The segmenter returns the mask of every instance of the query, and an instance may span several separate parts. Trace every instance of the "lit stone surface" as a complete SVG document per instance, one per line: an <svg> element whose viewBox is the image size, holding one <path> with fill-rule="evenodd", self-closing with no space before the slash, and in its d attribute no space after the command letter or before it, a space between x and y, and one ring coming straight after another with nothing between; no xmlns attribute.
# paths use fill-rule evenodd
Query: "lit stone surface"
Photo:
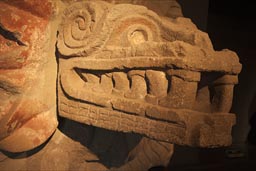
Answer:
<svg viewBox="0 0 256 171"><path fill-rule="evenodd" d="M0 167L6 170L59 170L147 170L154 166L167 165L173 153L173 144L203 147L211 147L228 146L232 143L231 130L235 122L235 115L229 113L232 103L234 85L238 83L237 76L241 70L241 65L236 54L230 50L215 51L207 34L197 29L190 19L184 18L177 2L172 0L166 1L164 5L153 1L134 1L130 0L118 1L81 1L69 0L55 1L45 0L40 3L14 0L1 2L0 25L1 29L0 40L0 93L0 148L9 152L38 151L30 156L30 152L23 152L18 158L23 155L23 159L15 160L1 154L5 162L0 162ZM59 127L56 131L57 123L56 114L57 110L59 115L66 119L61 119ZM45 148L37 147L44 142Z"/></svg>
<svg viewBox="0 0 256 171"><path fill-rule="evenodd" d="M115 5L99 2L87 2L75 3L65 10L62 22L60 26L57 45L59 56L59 106L60 115L79 122L116 131L140 133L158 141L204 147L219 146L225 146L231 144L231 129L235 121L234 115L228 113L231 106L233 87L237 82L237 74L241 71L241 66L235 53L228 50L218 52L214 50L206 33L200 31L187 18L177 18L169 21L159 16L155 13L142 6L136 6L128 4L119 4ZM105 74L112 74L113 87L112 94L102 93L85 88L91 83L80 78L80 75L90 74L100 78ZM166 118L173 113L177 116L174 120ZM218 132L221 126L225 125L228 129ZM201 102L209 111L199 107ZM204 87L208 87L209 90L199 91ZM205 102L200 101L204 93ZM84 28L85 24L92 29ZM203 80L205 74L208 80ZM164 77L166 81L160 82ZM77 18L82 22L77 23ZM138 122L144 122L143 126ZM200 132L201 126L204 131ZM208 105L203 104L208 101ZM206 132L211 132L208 136ZM98 83L95 83L96 88Z"/></svg>
<svg viewBox="0 0 256 171"><path fill-rule="evenodd" d="M29 150L38 146L46 141L51 135L57 127L56 106L56 82L56 73L57 65L54 56L54 47L51 47L54 43L51 38L49 25L49 21L52 11L51 3L46 0L44 0L39 3L35 1L1 1L0 4L0 148L12 152L19 152Z"/></svg>

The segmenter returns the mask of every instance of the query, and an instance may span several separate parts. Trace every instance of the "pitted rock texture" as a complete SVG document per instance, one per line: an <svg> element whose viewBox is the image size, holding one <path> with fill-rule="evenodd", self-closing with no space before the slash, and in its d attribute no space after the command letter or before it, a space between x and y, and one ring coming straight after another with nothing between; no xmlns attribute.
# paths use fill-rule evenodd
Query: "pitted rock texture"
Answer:
<svg viewBox="0 0 256 171"><path fill-rule="evenodd" d="M233 88L237 81L237 74L242 70L237 55L230 50L214 51L211 42L206 33L202 32L188 19L184 18L168 19L160 16L144 7L127 4L119 4L115 5L100 1L94 1L75 3L64 11L63 20L60 26L57 45L59 56L59 99L58 104L60 115L67 118L90 125L116 131L139 133L156 140L165 142L205 147L226 146L231 143L231 129L235 122L235 115L228 113L231 107Z"/></svg>

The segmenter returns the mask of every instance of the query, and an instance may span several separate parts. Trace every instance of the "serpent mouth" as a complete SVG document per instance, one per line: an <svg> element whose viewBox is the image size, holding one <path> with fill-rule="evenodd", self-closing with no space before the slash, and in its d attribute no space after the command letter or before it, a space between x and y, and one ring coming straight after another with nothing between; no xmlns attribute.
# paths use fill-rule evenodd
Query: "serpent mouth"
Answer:
<svg viewBox="0 0 256 171"><path fill-rule="evenodd" d="M65 12L63 21L59 31L57 46L58 50L59 74L58 80L59 90L58 108L61 116L87 124L115 131L130 132L138 133L156 140L180 144L204 146L223 146L231 144L231 129L235 121L235 115L228 113L231 105L234 84L237 84L237 75L242 70L236 53L226 50L215 52L208 36L201 32L188 21L178 19L173 21L158 17L155 13L138 6L128 10L121 5L104 7L93 3L77 3Z"/></svg>
<svg viewBox="0 0 256 171"><path fill-rule="evenodd" d="M137 57L110 59L81 58L60 59L61 69L59 76L59 107L60 115L81 122L91 125L117 131L138 133L160 141L173 142L180 144L208 146L228 145L232 137L221 138L220 135L229 135L232 127L235 122L235 118L233 114L228 113L231 106L233 87L237 82L236 75L229 74L228 68L225 72L216 70L208 71L197 69L191 71L189 64L184 64L184 58L164 57L148 57L143 56ZM211 131L214 138L219 140L205 139ZM228 125L228 129L220 131L221 125ZM188 68L184 68L179 66L188 66Z"/></svg>

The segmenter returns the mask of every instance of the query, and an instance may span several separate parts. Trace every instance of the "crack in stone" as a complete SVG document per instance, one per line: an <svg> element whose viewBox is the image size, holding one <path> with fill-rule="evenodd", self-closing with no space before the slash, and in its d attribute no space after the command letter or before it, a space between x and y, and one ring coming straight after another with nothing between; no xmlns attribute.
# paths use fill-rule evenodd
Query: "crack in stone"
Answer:
<svg viewBox="0 0 256 171"><path fill-rule="evenodd" d="M10 40L17 43L19 46L27 46L25 43L20 40L21 34L18 32L12 32L6 29L1 23L0 21L0 35L1 35L6 39Z"/></svg>
<svg viewBox="0 0 256 171"><path fill-rule="evenodd" d="M18 89L15 87L11 85L8 84L10 83L0 81L0 90L4 90L6 92L14 95L15 94L19 94L20 93Z"/></svg>

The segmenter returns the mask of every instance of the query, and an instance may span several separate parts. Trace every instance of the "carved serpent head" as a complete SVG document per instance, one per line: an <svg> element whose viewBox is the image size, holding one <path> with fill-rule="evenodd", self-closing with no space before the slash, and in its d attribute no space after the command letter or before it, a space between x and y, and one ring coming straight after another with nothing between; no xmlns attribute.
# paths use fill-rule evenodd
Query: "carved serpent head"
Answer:
<svg viewBox="0 0 256 171"><path fill-rule="evenodd" d="M234 85L237 84L237 74L242 70L237 55L230 50L215 51L207 34L198 30L194 24L188 19L182 18L173 19L161 17L144 7L126 4L113 5L105 2L96 2L90 1L86 2L75 3L65 10L62 23L59 29L58 42L57 42L59 66L58 87L58 108L61 116L87 124L116 131L139 133L156 140L174 143L206 147L230 145L231 141L231 129L235 122L235 116L229 112L231 105Z"/></svg>

